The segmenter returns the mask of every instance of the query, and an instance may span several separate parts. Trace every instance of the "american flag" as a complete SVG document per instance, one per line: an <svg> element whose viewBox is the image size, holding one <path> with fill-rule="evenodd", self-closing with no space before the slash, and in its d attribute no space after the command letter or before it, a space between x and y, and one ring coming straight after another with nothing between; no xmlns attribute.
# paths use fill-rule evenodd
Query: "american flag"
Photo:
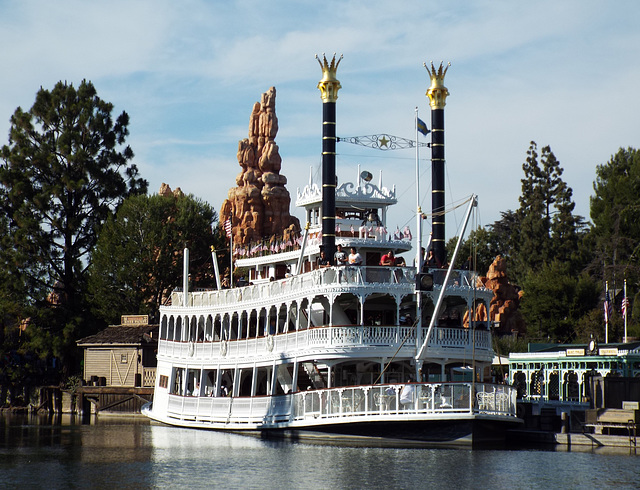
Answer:
<svg viewBox="0 0 640 490"><path fill-rule="evenodd" d="M625 297L622 302L621 311L623 318L626 318L628 310L629 305L629 301L628 298Z"/></svg>
<svg viewBox="0 0 640 490"><path fill-rule="evenodd" d="M231 238L232 236L232 226L231 221L232 220L228 219L224 222L224 227L226 234L227 238Z"/></svg>
<svg viewBox="0 0 640 490"><path fill-rule="evenodd" d="M610 300L609 293L607 290L605 297L604 306L604 310L605 322L608 322L611 318L613 311L613 307L611 302Z"/></svg>

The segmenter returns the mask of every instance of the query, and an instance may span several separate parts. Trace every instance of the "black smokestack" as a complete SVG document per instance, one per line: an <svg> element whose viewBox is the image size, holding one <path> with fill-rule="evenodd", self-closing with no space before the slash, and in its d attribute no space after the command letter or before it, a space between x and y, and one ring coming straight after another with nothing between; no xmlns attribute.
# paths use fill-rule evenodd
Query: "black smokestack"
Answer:
<svg viewBox="0 0 640 490"><path fill-rule="evenodd" d="M445 219L445 159L444 108L446 98L449 94L448 89L443 85L444 77L448 68L443 68L442 62L438 70L431 63L431 69L425 65L431 80L431 84L426 94L429 98L431 109L432 140L431 144L432 154L432 234L431 245L435 258L442 264L446 264Z"/></svg>
<svg viewBox="0 0 640 490"><path fill-rule="evenodd" d="M336 151L336 101L338 97L338 90L342 87L336 77L336 70L343 56L336 61L335 53L330 64L324 55L322 61L317 57L323 72L323 78L318 84L323 102L322 151L322 246L328 258L332 258L335 251L335 205L336 171L335 159Z"/></svg>

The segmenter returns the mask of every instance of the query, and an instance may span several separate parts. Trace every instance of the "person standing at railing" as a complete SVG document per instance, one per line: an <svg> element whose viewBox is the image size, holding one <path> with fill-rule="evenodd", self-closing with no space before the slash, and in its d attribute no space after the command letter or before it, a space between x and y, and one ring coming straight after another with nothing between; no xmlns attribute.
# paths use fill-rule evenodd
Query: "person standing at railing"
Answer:
<svg viewBox="0 0 640 490"><path fill-rule="evenodd" d="M384 266L395 266L396 262L396 260L393 251L390 250L385 254L382 257L380 261L379 265Z"/></svg>
<svg viewBox="0 0 640 490"><path fill-rule="evenodd" d="M361 266L363 261L362 257L353 246L350 250L350 254L348 258L348 261L349 265L354 265Z"/></svg>
<svg viewBox="0 0 640 490"><path fill-rule="evenodd" d="M330 259L327 258L324 250L323 249L320 253L320 257L318 258L317 263L319 268L326 268L331 266L332 265Z"/></svg>
<svg viewBox="0 0 640 490"><path fill-rule="evenodd" d="M343 246L339 244L337 245L336 246L336 251L334 255L334 264L337 266L343 266L348 264L349 263L347 254L343 251L342 247Z"/></svg>
<svg viewBox="0 0 640 490"><path fill-rule="evenodd" d="M410 405L413 404L414 398L415 387L412 383L413 381L411 377L409 377L407 383L402 388L400 395L400 402L404 407L406 409L411 409Z"/></svg>

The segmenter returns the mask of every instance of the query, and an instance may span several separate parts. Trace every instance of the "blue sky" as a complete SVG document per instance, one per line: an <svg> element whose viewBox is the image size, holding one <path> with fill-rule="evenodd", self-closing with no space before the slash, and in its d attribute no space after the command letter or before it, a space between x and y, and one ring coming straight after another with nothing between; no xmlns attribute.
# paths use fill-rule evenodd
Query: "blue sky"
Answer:
<svg viewBox="0 0 640 490"><path fill-rule="evenodd" d="M577 213L588 218L596 166L607 162L620 147L640 147L640 1L578 0L522 2L506 1L359 1L209 1L199 0L99 1L0 0L0 67L0 145L8 141L9 119L16 107L30 108L40 86L50 89L61 79L77 85L82 79L92 80L102 98L131 117L129 142L142 175L155 193L163 182L210 202L217 211L240 170L236 158L237 142L246 137L251 107L271 85L277 88L278 143L291 196L309 180L310 169L320 165L322 106L317 84L322 74L314 55L344 54L337 74L342 85L337 106L338 136L351 136L383 133L413 138L415 106L423 120L431 124L426 93L429 81L423 62L451 62L445 84L450 92L445 112L447 176L447 203L456 203L472 193L479 194L480 224L487 225L500 218L500 212L518 207L522 166L530 140L551 148L565 170L563 178L573 190ZM381 169L385 186L395 185L401 201L389 218L389 227L413 225L415 208L415 154L411 151L377 152L339 143L337 166L340 182L353 179L358 164L378 177ZM423 151L421 190L430 191L429 151ZM453 235L464 212L460 211L448 218L448 235ZM425 197L423 210L429 211L431 201Z"/></svg>

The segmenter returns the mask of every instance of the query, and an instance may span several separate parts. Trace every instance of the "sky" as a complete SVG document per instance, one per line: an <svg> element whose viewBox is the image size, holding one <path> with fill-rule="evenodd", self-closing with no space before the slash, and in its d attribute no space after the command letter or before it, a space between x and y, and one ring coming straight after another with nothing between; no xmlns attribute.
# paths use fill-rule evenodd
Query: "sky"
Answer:
<svg viewBox="0 0 640 490"><path fill-rule="evenodd" d="M598 165L604 164L622 147L640 148L640 3L636 0L545 0L518 3L511 0L394 1L224 0L120 0L100 1L0 0L0 67L0 144L7 144L11 116L18 106L28 111L40 87L51 89L60 79L78 86L83 79L92 81L100 97L114 105L114 116L126 110L130 117L128 142L135 154L133 161L154 194L163 182L206 201L218 211L240 170L236 157L238 141L247 137L250 112L262 93L276 86L277 139L292 200L313 174L320 181L322 100L316 85L323 75L315 55L344 55L337 74L342 86L337 103L337 135L343 137L384 133L413 139L415 110L430 127L430 108L425 94L430 82L423 64L451 63L444 81L450 93L445 108L446 205L453 207L472 194L478 194L479 212L475 223L483 227L501 218L500 212L518 209L523 164L530 141L550 147L564 170L563 179L573 190L575 213L589 219L589 202ZM416 203L415 154L414 150L378 151L338 142L337 169L339 182L354 181L359 166L389 187L395 185L399 203L389 215L388 228L414 226ZM430 212L430 149L420 152L420 201L424 212ZM465 212L460 207L447 218L447 236L455 235ZM301 220L304 213L291 209Z"/></svg>

